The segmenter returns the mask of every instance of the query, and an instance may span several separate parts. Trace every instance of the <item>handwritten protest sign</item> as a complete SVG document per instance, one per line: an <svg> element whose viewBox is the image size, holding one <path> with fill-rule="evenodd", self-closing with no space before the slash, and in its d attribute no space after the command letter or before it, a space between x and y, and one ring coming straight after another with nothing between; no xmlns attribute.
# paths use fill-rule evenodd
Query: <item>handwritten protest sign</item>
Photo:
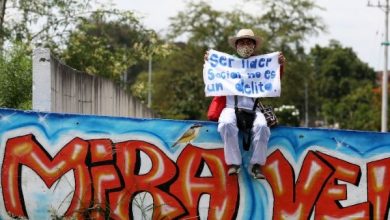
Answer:
<svg viewBox="0 0 390 220"><path fill-rule="evenodd" d="M251 57L247 59L243 59L224 53L213 50L209 50L208 60L204 63L203 75L205 86L205 92L206 96L218 96L235 95L251 97L276 97L280 96L281 89L280 78L280 65L278 62L278 56L279 52L256 56Z"/></svg>

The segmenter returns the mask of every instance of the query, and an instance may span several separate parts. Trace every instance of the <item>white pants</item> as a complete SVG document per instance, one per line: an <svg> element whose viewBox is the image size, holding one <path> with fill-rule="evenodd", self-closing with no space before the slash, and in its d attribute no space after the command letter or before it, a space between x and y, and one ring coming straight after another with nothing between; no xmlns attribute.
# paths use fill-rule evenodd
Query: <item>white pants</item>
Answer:
<svg viewBox="0 0 390 220"><path fill-rule="evenodd" d="M239 130L237 126L236 117L234 108L230 108L226 107L223 110L219 118L218 131L222 138L224 145L224 152L226 164L230 165L234 164L237 165L241 165L242 161L240 149L238 139L238 134ZM253 153L250 160L250 164L257 164L264 165L266 161L266 156L267 146L270 135L270 130L267 126L266 120L264 116L261 112L256 112L256 118L253 125L252 132L252 141L251 145L253 148Z"/></svg>

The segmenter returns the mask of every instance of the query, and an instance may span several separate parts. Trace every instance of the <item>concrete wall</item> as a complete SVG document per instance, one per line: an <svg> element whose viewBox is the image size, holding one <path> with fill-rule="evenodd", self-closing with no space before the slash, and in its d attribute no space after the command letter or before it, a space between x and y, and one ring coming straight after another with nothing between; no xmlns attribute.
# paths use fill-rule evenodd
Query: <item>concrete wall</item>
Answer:
<svg viewBox="0 0 390 220"><path fill-rule="evenodd" d="M249 176L247 162L251 152L243 151L244 170L237 176L228 176L220 137L216 130L216 123L210 122L161 120L155 119L131 119L127 118L30 112L0 109L0 162L1 168L0 219L10 219L12 215L32 219L50 219L65 216L81 219L168 219L257 219L362 219L385 220L389 218L390 196L390 134L339 130L328 130L278 127L273 129L268 148L267 164L263 170L267 180L255 180ZM183 134L197 123L201 124L199 135L188 141L178 142Z"/></svg>
<svg viewBox="0 0 390 220"><path fill-rule="evenodd" d="M118 85L109 80L78 71L60 62L58 59L51 55L48 49L39 48L34 51L33 60L33 109L39 111L45 111L67 113L75 113L118 116L124 116L150 118L154 116L153 112L138 100L127 93Z"/></svg>

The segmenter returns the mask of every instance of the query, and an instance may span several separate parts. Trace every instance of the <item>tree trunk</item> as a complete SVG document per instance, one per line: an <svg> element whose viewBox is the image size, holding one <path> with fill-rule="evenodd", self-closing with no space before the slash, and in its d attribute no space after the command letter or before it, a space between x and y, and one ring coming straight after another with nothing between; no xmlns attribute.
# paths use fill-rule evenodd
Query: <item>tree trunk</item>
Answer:
<svg viewBox="0 0 390 220"><path fill-rule="evenodd" d="M0 0L0 52L1 55L2 53L5 37L4 24L4 20L6 8L6 4L7 0Z"/></svg>

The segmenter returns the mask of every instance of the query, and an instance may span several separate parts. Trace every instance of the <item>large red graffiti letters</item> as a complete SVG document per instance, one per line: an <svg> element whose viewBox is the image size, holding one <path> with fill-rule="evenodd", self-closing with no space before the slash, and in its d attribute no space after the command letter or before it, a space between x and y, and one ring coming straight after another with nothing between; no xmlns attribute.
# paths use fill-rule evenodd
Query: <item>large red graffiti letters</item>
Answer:
<svg viewBox="0 0 390 220"><path fill-rule="evenodd" d="M111 219L132 219L131 203L135 195L141 192L149 192L153 198L153 219L167 218L172 219L182 216L193 216L198 214L192 210L198 210L198 200L189 205L169 191L170 185L175 185L172 190L183 192L190 188L190 198L197 198L202 194L207 193L211 195L211 204L219 207L212 215L233 216L237 205L238 184L236 178L230 178L229 184L226 183L225 168L222 149L210 150L189 146L187 150L194 153L180 155L177 161L178 164L185 164L190 160L198 161L202 160L209 164L212 173L212 177L197 177L193 173L191 177L193 181L183 182L182 176L177 173L185 175L167 155L154 145L141 141L130 141L114 144L109 139L84 140L76 138L64 146L56 156L51 157L31 134L7 140L1 177L5 208L10 216L27 217L21 186L21 174L22 166L29 167L38 174L49 188L68 171L73 169L75 178L75 189L72 201L65 215L75 217L79 219L91 218L96 219L106 219L108 213ZM151 161L151 170L144 174L140 174L140 168L141 160L139 156L141 152L147 155ZM197 187L196 181L202 182L202 179L208 183L206 187ZM224 192L219 191L213 184L220 184L224 187ZM173 184L180 175L180 184ZM183 170L186 172L191 168L183 166ZM220 197L230 198L222 201ZM202 166L194 163L193 165Z"/></svg>
<svg viewBox="0 0 390 220"><path fill-rule="evenodd" d="M130 203L136 194L136 193L145 191L151 193L154 201L154 213L153 211L154 220L165 215L168 219L172 219L185 213L185 211L180 204L180 203L174 196L159 187L162 186L174 178L175 174L177 173L175 165L160 149L153 145L140 141L128 141L116 145L117 157L117 164L124 179L125 185L121 191L110 193L110 204L112 204L113 212L112 218L120 220L129 218L129 207L131 207ZM141 175L138 174L138 167L141 162L138 156L141 150L143 152L151 159L153 165L151 169L147 174Z"/></svg>
<svg viewBox="0 0 390 220"><path fill-rule="evenodd" d="M20 137L11 139L7 141L2 169L2 175L1 180L5 206L9 214L16 216L27 216L23 198L23 194L21 188L21 166L24 165L29 167L37 173L49 188L62 176L71 169L74 171L75 181L75 188L72 201L65 215L78 215L76 211L81 209L86 208L90 205L91 195L91 183L88 168L85 164L88 148L88 144L86 141L76 138L63 147L61 151L53 158L38 144L32 134Z"/></svg>
<svg viewBox="0 0 390 220"><path fill-rule="evenodd" d="M93 185L94 192L93 197L93 207L91 207L91 219L106 219L105 216L109 207L107 207L107 203L108 199L107 195L110 191L119 190L122 186L121 182L121 178L116 169L114 162L114 158L113 143L108 139L99 139L97 140L90 140L91 158L91 174Z"/></svg>
<svg viewBox="0 0 390 220"><path fill-rule="evenodd" d="M361 171L359 166L320 152L309 151L304 159L296 184L294 184L295 177L293 169L287 160L279 150L277 150L269 156L264 172L271 187L274 197L274 208L273 219L307 219L311 216L313 207L315 207L315 219L373 219L383 220L387 219L389 214L390 182L390 159L385 159L368 163L367 166L367 181L368 201L346 207L342 207L340 201L348 199L346 185L338 182L341 181L350 183L358 187L360 181Z"/></svg>
<svg viewBox="0 0 390 220"><path fill-rule="evenodd" d="M286 159L278 149L268 158L266 166L264 170L267 179L273 190L274 200L274 219L309 219L317 198L327 180L332 173L332 169L312 152L309 152L304 159L297 182L294 184L295 179L293 169Z"/></svg>
<svg viewBox="0 0 390 220"><path fill-rule="evenodd" d="M383 220L387 220L389 216L390 202L389 204L390 194L390 157L382 160L371 162L367 164L367 174L368 194L368 199L373 205L373 219Z"/></svg>
<svg viewBox="0 0 390 220"><path fill-rule="evenodd" d="M361 219L369 219L370 207L369 202L366 202L348 207L342 207L339 201L347 199L347 190L345 184L338 184L339 180L350 183L357 186L360 180L361 172L360 167L356 165L347 162L330 156L320 152L317 152L317 155L321 157L335 168L334 172L327 182L323 189L315 209L315 219Z"/></svg>
<svg viewBox="0 0 390 220"><path fill-rule="evenodd" d="M55 156L51 156L32 134L9 139L6 143L1 173L2 192L6 211L11 217L28 217L22 191L22 170L27 167L34 171L49 188L69 171L73 172L75 184L73 196L64 216L79 219L96 219L101 220L109 218L115 220L134 219L132 207L137 195L144 192L149 193L153 201L153 219L168 219L197 218L200 214L200 209L208 207L208 219L235 219L238 214L240 198L246 199L240 192L237 176L226 176L227 168L224 162L223 149L204 149L188 144L174 161L158 147L145 141L131 140L115 143L108 139L86 140L75 138L63 146ZM367 163L367 184L361 182L362 171L360 166L318 151L307 151L297 171L281 150L276 150L269 157L263 170L273 196L273 209L272 218L276 220L287 219L303 220L312 218L317 219L368 219L388 220L390 204L390 157ZM349 198L346 182L351 187L367 186L367 200L350 206L342 206L341 201ZM150 160L150 169L145 168L141 157L146 155ZM199 204L203 195L208 195L210 204ZM257 180L247 180L259 185Z"/></svg>
<svg viewBox="0 0 390 220"><path fill-rule="evenodd" d="M211 198L209 206L213 208L208 210L208 219L214 220L225 219L234 219L236 212L236 206L238 198L238 185L237 176L230 176L226 175L227 171L223 161L223 152L219 150L199 150L198 148L188 145L181 154L176 165L181 168L178 179L171 187L171 191L179 197L189 212L188 218L190 217L199 216L198 210L195 207L202 194L209 194ZM205 166L208 167L213 175L210 177L205 178L200 176L201 168Z"/></svg>

